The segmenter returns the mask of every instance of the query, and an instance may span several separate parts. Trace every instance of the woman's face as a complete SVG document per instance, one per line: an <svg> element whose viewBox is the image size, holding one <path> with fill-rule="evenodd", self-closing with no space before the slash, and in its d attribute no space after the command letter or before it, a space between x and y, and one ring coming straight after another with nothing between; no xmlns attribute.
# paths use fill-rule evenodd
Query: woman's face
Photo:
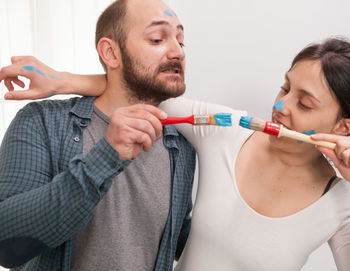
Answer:
<svg viewBox="0 0 350 271"><path fill-rule="evenodd" d="M272 114L272 121L283 124L287 128L306 134L321 133L334 133L337 124L340 116L340 106L335 96L329 88L323 74L320 61L306 60L301 60L295 64L285 77L285 81L275 101ZM294 141L292 144L305 145ZM281 143L288 139L280 138ZM277 139L269 139L274 141ZM291 143L289 138L289 145Z"/></svg>

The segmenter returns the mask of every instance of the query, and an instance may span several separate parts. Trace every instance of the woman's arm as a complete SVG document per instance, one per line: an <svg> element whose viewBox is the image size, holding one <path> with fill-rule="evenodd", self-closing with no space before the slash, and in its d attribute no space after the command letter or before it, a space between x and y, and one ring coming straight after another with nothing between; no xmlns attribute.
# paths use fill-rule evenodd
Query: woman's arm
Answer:
<svg viewBox="0 0 350 271"><path fill-rule="evenodd" d="M328 242L333 254L335 262L337 266L337 270L340 271L346 271L350 270L350 256L349 258L350 252L350 223L349 223L345 225L335 233L333 237Z"/></svg>
<svg viewBox="0 0 350 271"><path fill-rule="evenodd" d="M96 75L81 75L64 72L59 72L49 67L34 57L30 56L17 56L11 58L12 64L0 70L0 82L4 80L5 86L8 88L9 92L5 94L5 99L12 100L38 99L50 97L50 96L60 94L76 94L86 96L99 96L104 91L106 84L106 79L104 74ZM13 83L23 88L25 83L19 79L18 76L22 76L28 78L30 81L29 89L22 91L14 91Z"/></svg>

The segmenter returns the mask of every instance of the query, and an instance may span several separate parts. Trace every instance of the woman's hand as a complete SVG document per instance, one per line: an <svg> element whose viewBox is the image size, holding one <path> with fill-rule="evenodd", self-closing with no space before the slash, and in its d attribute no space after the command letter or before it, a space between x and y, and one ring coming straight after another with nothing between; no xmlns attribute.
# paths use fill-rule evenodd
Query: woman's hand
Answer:
<svg viewBox="0 0 350 271"><path fill-rule="evenodd" d="M33 56L16 56L11 58L12 65L4 67L0 70L0 82L4 80L5 86L8 88L9 92L5 94L5 99L10 100L40 99L49 97L53 95L62 94L76 94L90 96L98 96L103 93L106 85L105 75L79 75L66 72L58 72L41 62ZM19 79L18 76L22 76L27 78L31 81L27 90L14 91L13 83L23 88L25 86L24 82Z"/></svg>
<svg viewBox="0 0 350 271"><path fill-rule="evenodd" d="M331 159L334 165L339 171L342 176L347 180L350 181L350 137L346 136L342 136L331 134L315 134L310 137L314 140L322 140L336 143L335 151L330 149L318 146L316 148L326 156Z"/></svg>
<svg viewBox="0 0 350 271"><path fill-rule="evenodd" d="M44 98L54 95L57 91L63 87L63 73L60 73L52 69L35 58L31 56L17 56L11 58L12 65L4 67L0 70L0 82L3 80L9 92L5 94L5 99L12 100L37 99ZM24 88L25 84L17 76L22 76L30 79L29 89L19 91L15 91L12 83Z"/></svg>

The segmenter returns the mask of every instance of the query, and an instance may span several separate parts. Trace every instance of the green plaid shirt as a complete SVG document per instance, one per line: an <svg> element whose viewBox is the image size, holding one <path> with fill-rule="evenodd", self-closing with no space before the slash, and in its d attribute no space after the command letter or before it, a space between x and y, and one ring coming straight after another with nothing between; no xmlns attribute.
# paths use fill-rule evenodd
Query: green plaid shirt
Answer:
<svg viewBox="0 0 350 271"><path fill-rule="evenodd" d="M82 154L82 142L83 128L89 124L93 109L93 97L82 97L62 101L52 100L31 103L20 110L6 132L0 150L0 265L16 270L69 271L74 235L89 222L96 206L109 189L113 178L131 162L120 159L117 151L103 137L86 156ZM172 181L172 202L159 250L155 270L171 270L174 259L180 256L188 236L190 225L190 212L192 208L191 195L195 164L195 152L191 145L171 126L164 126L164 144L169 151Z"/></svg>

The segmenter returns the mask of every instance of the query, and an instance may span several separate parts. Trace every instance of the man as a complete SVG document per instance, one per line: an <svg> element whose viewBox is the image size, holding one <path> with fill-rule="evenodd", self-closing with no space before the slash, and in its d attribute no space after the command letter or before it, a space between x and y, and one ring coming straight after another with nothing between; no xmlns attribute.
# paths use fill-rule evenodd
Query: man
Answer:
<svg viewBox="0 0 350 271"><path fill-rule="evenodd" d="M64 101L47 101L30 104L19 112L6 133L0 151L0 265L20 270L171 270L174 258L179 257L186 241L190 226L191 194L195 163L195 152L187 141L172 127L162 127L160 120L165 117L164 112L153 106L168 98L181 95L185 90L184 77L183 28L175 14L159 0L119 0L106 9L100 17L96 29L96 46L102 63L107 73L107 84L102 95L97 98L91 97L75 98ZM22 74L36 72L45 77L55 78L49 71L39 69L36 63L21 66ZM0 81L8 71L5 67L0 73Z"/></svg>

